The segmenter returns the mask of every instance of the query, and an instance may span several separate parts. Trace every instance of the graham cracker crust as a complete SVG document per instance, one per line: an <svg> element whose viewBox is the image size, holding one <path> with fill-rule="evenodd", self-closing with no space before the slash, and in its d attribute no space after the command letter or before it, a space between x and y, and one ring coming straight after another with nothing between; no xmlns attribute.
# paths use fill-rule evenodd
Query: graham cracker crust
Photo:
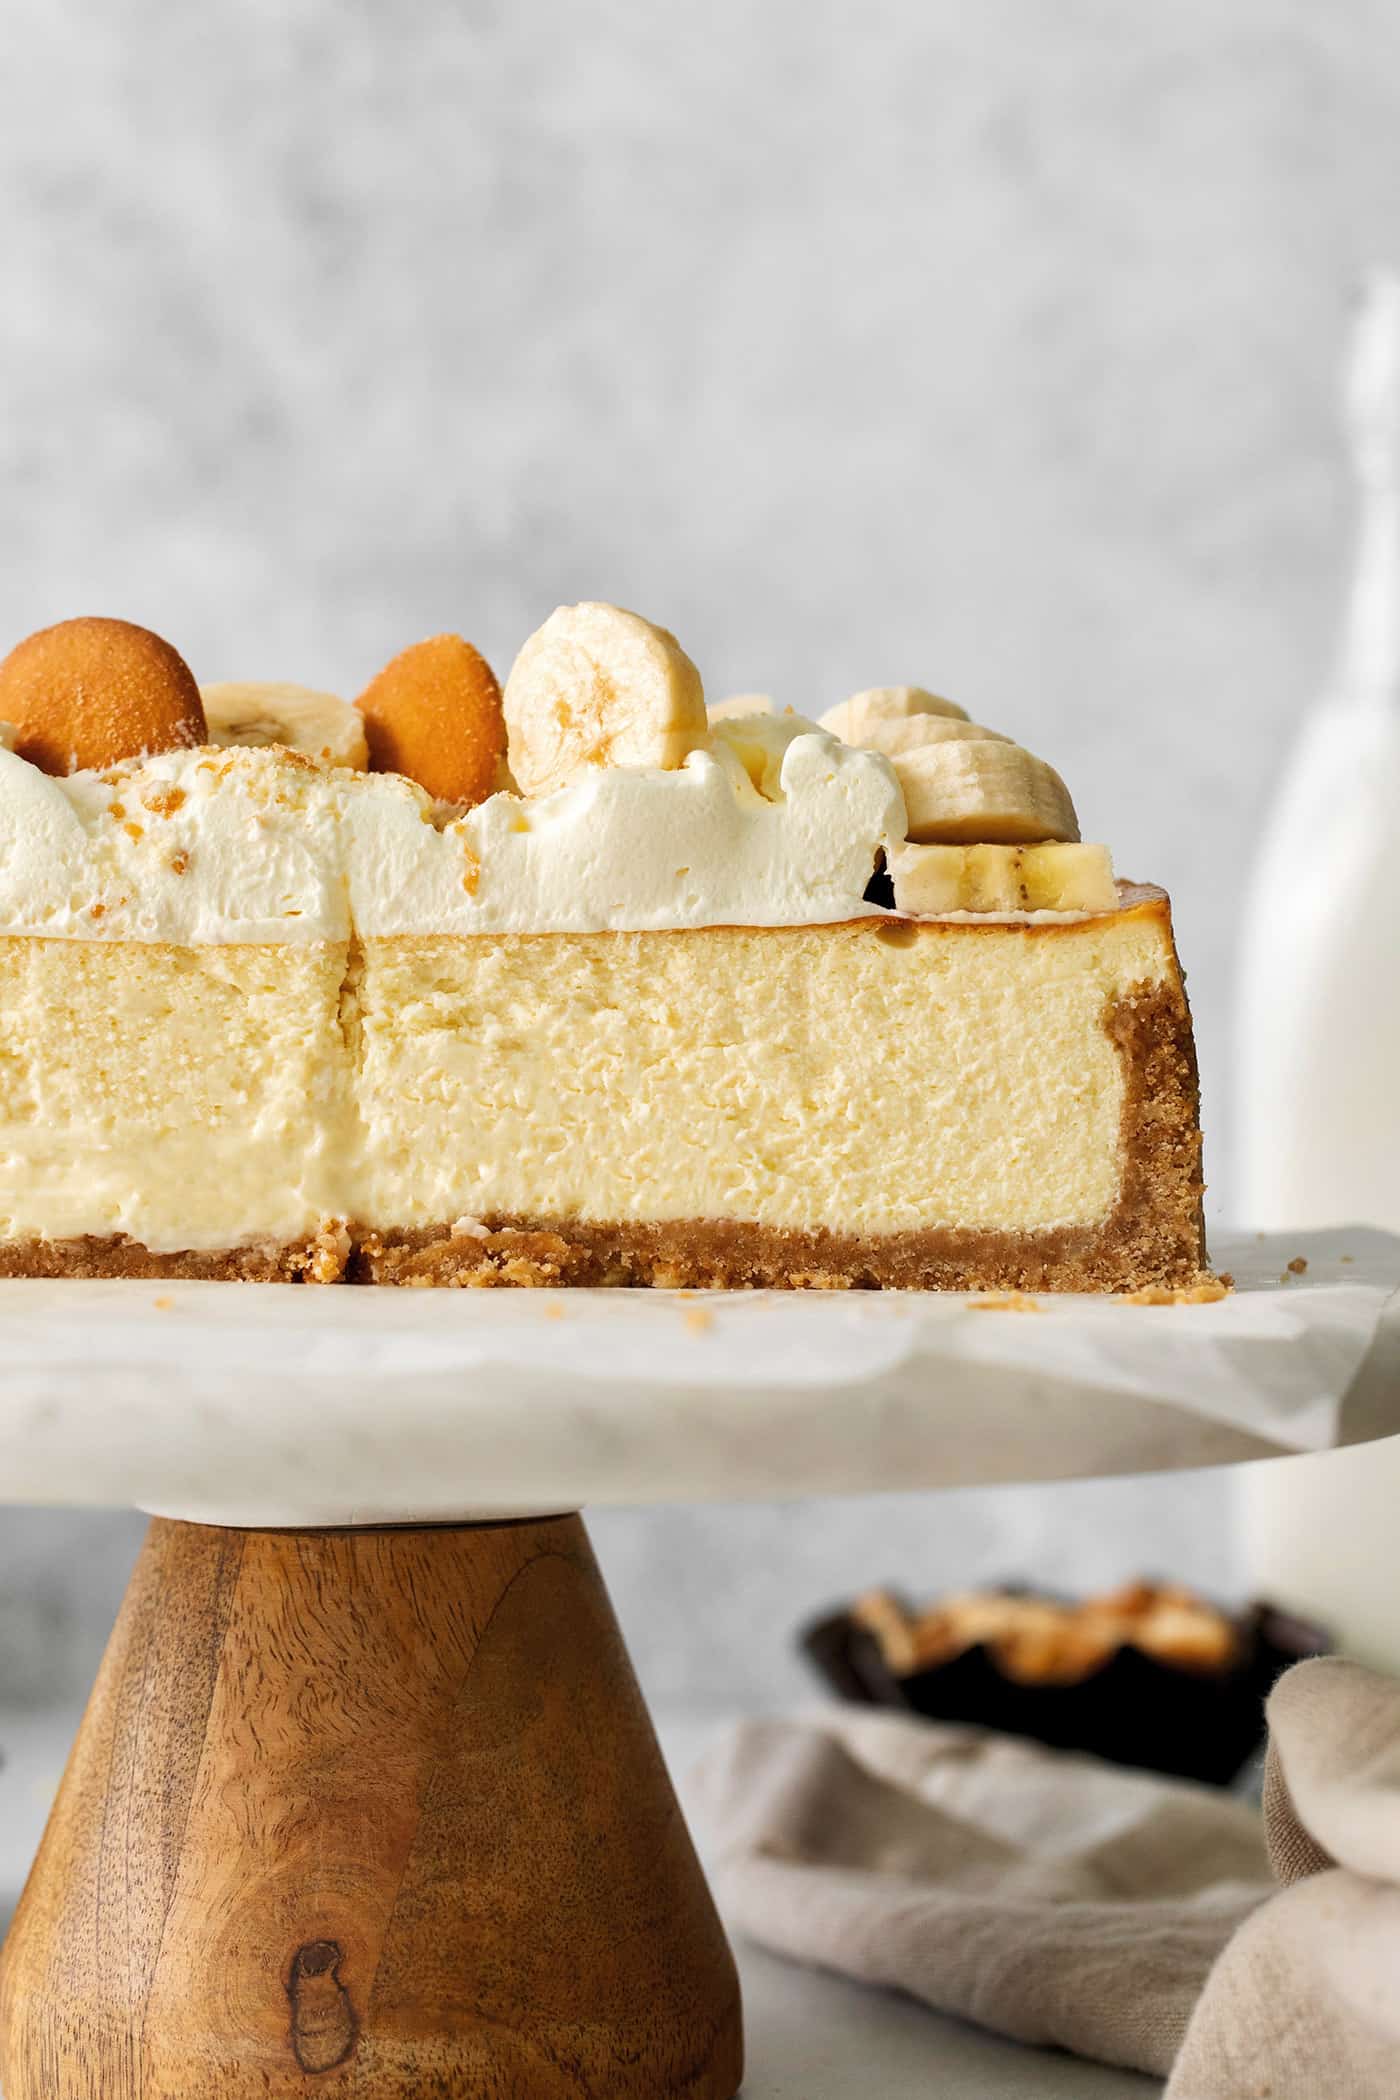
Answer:
<svg viewBox="0 0 1400 2100"><path fill-rule="evenodd" d="M112 1279L302 1283L344 1282L353 1244L345 1226L332 1223L310 1238L282 1244L227 1249L157 1252L123 1236L85 1236L59 1240L0 1243L0 1278L97 1280Z"/></svg>
<svg viewBox="0 0 1400 2100"><path fill-rule="evenodd" d="M1151 1287L1186 1291L1206 1280L1197 1070L1187 1001L1180 981L1168 981L1109 1003L1102 1023L1124 1062L1125 1086L1121 1127L1124 1172L1119 1201L1101 1224L1019 1233L941 1227L873 1235L795 1231L752 1223L710 1220L611 1223L511 1216L487 1217L469 1234L447 1224L397 1232L331 1222L311 1239L275 1247L157 1253L124 1238L0 1244L0 1277L191 1279L459 1288L625 1286L700 1289L878 1289L1127 1293Z"/></svg>

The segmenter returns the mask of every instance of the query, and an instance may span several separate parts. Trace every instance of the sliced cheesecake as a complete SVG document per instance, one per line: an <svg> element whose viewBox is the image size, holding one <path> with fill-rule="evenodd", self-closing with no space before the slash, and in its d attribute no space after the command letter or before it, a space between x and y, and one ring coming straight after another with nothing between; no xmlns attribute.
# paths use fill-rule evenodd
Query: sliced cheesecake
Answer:
<svg viewBox="0 0 1400 2100"><path fill-rule="evenodd" d="M1163 892L1112 883L1106 853L1075 843L1069 795L1048 767L912 687L857 696L823 726L763 708L705 719L697 675L669 636L609 607L567 608L525 646L495 729L484 660L447 636L395 661L364 696L368 745L409 766L430 711L433 793L401 771L363 771L357 716L327 696L285 687L214 689L207 716L124 756L83 764L83 721L53 664L18 691L0 666L0 707L22 717L0 760L0 1274L246 1277L389 1283L1129 1290L1193 1286L1203 1273L1199 1126L1191 1025ZM41 745L32 722L45 709L64 726Z"/></svg>

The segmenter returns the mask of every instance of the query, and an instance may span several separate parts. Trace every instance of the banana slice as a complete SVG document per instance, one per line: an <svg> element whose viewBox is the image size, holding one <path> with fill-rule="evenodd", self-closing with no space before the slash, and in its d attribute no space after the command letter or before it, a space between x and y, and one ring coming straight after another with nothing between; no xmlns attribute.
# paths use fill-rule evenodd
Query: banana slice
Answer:
<svg viewBox="0 0 1400 2100"><path fill-rule="evenodd" d="M774 716L783 712L772 695L756 692L734 694L707 706L708 718L711 723L734 719L741 719L756 715Z"/></svg>
<svg viewBox="0 0 1400 2100"><path fill-rule="evenodd" d="M964 718L922 714L903 718L892 718L868 723L861 741L861 748L877 750L892 759L928 744L962 741L987 740L1004 744L1013 741L1000 733L983 727Z"/></svg>
<svg viewBox="0 0 1400 2100"><path fill-rule="evenodd" d="M849 744L878 748L871 733L880 724L903 722L919 717L935 717L967 721L966 710L918 686L892 686L865 690L834 706L820 717L820 725Z"/></svg>
<svg viewBox="0 0 1400 2100"><path fill-rule="evenodd" d="M1018 844L1046 841L1078 841L1078 822L1067 788L1055 770L1013 742L980 737L924 744L890 758L905 796L909 839L922 842Z"/></svg>
<svg viewBox="0 0 1400 2100"><path fill-rule="evenodd" d="M567 785L590 767L601 765L680 767L688 753L706 742L708 723L700 674L672 635L635 614L601 602L559 608L525 643L512 667L503 698L511 770L524 796L543 796Z"/></svg>
<svg viewBox="0 0 1400 2100"><path fill-rule="evenodd" d="M951 912L1104 911L1116 908L1117 892L1108 848L1098 845L1052 843L1023 846L913 843L894 848L888 857L897 911L924 917Z"/></svg>
<svg viewBox="0 0 1400 2100"><path fill-rule="evenodd" d="M353 706L333 695L289 683L225 682L201 688L209 739L214 745L250 747L282 746L325 764L364 771L369 765L363 719Z"/></svg>

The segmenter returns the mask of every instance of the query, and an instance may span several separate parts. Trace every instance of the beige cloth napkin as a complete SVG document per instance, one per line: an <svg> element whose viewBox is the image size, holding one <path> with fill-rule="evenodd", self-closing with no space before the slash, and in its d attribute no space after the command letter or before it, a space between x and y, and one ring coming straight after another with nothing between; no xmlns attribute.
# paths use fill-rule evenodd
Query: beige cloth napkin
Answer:
<svg viewBox="0 0 1400 2100"><path fill-rule="evenodd" d="M1297 1666L1274 1690L1265 1820L1228 1796L995 1737L857 1709L741 1726L702 1763L692 1787L717 1845L719 1898L734 1926L780 1953L919 1996L928 2003L1019 2039L1171 2076L1168 2100L1394 2100L1400 2093L1400 1683L1332 1660Z"/></svg>
<svg viewBox="0 0 1400 2100"><path fill-rule="evenodd" d="M1264 1820L1271 1863L1280 1888L1236 1933L1217 1962L1188 2027L1168 2089L1170 2100L1382 2100L1400 2095L1400 1682L1338 1659L1299 1664L1279 1681L1269 1701L1270 1745L1264 1792Z"/></svg>

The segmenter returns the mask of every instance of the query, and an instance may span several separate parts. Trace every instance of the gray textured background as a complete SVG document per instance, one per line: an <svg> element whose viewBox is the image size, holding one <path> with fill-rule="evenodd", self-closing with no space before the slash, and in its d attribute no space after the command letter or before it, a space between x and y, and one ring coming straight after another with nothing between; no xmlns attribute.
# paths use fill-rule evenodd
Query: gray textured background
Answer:
<svg viewBox="0 0 1400 2100"><path fill-rule="evenodd" d="M446 625L466 630L504 667L524 634L561 599L604 595L665 620L699 659L712 691L761 686L808 710L875 681L932 682L1053 759L1072 783L1087 836L1109 838L1125 871L1171 885L1202 1038L1216 1207L1228 1198L1226 1060L1235 907L1249 842L1283 744L1325 669L1349 518L1331 384L1350 293L1366 262L1395 252L1400 181L1400 12L1386 0L1186 0L1152 11L1113 0L736 1L367 5L361 0L11 0L0 21L0 630L6 638L77 611L115 612L167 632L203 677L279 676L354 690L397 647ZM594 1529L646 1678L667 1699L765 1699L794 1687L782 1634L795 1613L883 1569L930 1583L1011 1569L1078 1582L1153 1563L1229 1585L1233 1572L1223 1484L1202 1479L756 1511L607 1516ZM134 1520L0 1512L0 1698L67 1696L86 1675L137 1532Z"/></svg>

